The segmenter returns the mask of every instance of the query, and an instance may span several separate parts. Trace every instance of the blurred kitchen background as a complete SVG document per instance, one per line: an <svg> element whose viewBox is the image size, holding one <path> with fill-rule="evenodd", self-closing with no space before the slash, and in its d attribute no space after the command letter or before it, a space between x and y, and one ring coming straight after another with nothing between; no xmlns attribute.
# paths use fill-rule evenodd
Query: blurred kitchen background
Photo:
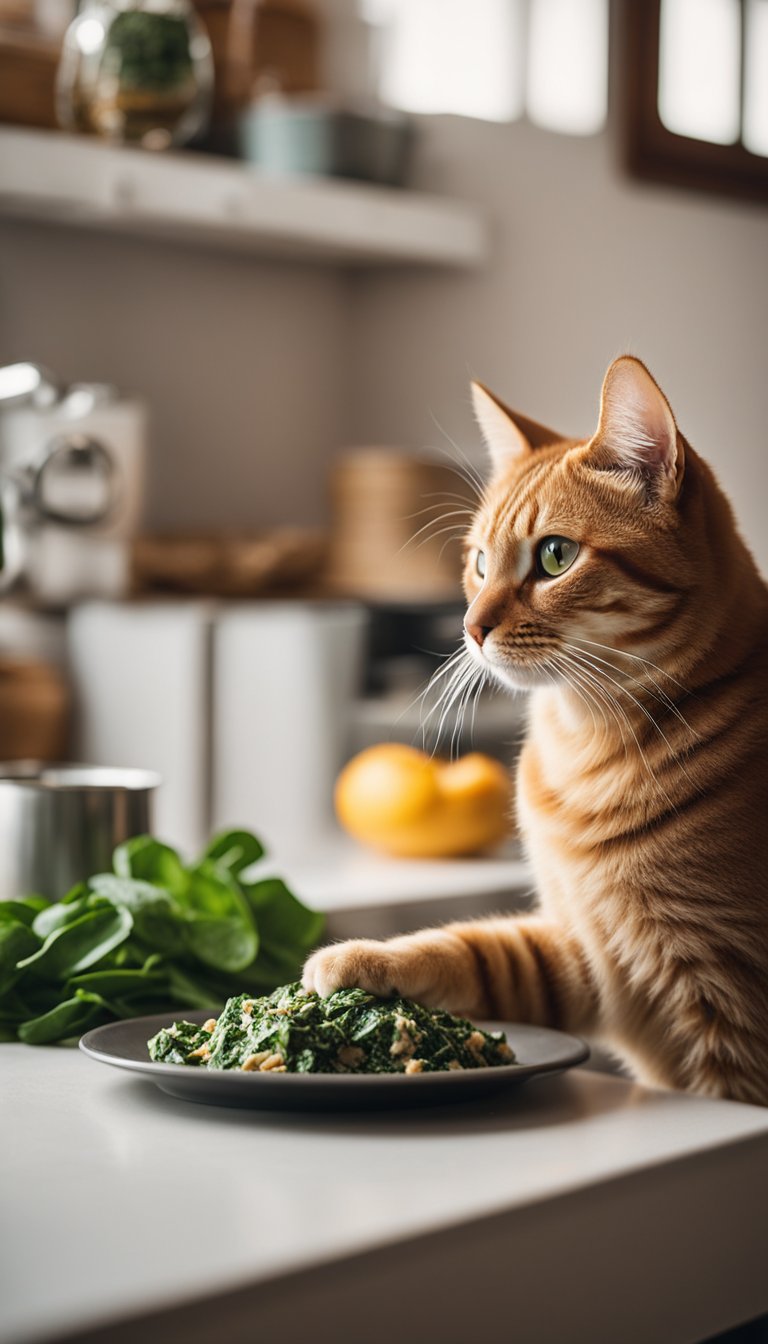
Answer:
<svg viewBox="0 0 768 1344"><path fill-rule="evenodd" d="M325 904L356 864L337 849L330 796L337 770L356 750L378 741L436 744L424 684L457 646L461 628L458 533L486 463L469 407L468 379L478 376L515 407L574 436L592 432L604 367L624 350L643 357L669 395L683 432L716 468L761 565L766 566L768 378L768 0L113 0L0 0L0 584L0 760L67 758L158 769L165 781L156 806L156 831L189 852L218 824L250 825ZM451 710L436 745L446 753L477 748L511 762L522 728L525 703L483 694L462 728ZM519 868L513 849L477 870L405 866L407 891L500 889ZM365 870L366 891L394 880Z"/></svg>

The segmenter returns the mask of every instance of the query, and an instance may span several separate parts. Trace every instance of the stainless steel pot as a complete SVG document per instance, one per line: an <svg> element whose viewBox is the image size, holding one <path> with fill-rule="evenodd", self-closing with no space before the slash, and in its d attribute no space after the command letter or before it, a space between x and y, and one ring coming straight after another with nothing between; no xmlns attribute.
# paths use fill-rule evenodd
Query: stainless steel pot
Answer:
<svg viewBox="0 0 768 1344"><path fill-rule="evenodd" d="M161 779L151 772L76 765L48 766L25 762L0 765L0 901L36 893L57 901L78 882L98 872L110 870L113 848L124 840L151 830L151 796Z"/></svg>

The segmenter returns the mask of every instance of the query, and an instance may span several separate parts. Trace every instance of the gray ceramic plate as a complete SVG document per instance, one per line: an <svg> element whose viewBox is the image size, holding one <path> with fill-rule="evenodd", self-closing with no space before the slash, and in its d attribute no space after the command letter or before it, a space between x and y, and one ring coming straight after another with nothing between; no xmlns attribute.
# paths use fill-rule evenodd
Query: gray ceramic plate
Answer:
<svg viewBox="0 0 768 1344"><path fill-rule="evenodd" d="M517 1059L516 1064L473 1070L414 1074L353 1075L349 1074L269 1074L216 1071L150 1061L146 1041L175 1017L202 1024L211 1014L202 1010L164 1014L115 1022L89 1031L80 1041L80 1048L94 1060L146 1076L163 1091L175 1097L201 1103L258 1109L306 1111L376 1109L464 1101L517 1087L531 1078L569 1068L586 1061L590 1051L582 1040L553 1030L527 1025L499 1023L484 1024L488 1030L504 1030Z"/></svg>

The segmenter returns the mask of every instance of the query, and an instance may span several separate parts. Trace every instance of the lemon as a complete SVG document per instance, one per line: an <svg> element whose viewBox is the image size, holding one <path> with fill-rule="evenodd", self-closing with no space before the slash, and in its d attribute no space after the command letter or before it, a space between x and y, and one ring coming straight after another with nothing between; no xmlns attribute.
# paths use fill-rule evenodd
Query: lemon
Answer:
<svg viewBox="0 0 768 1344"><path fill-rule="evenodd" d="M475 853L501 841L511 832L511 781L508 772L497 760L480 753L471 753L454 762L432 758L417 749L399 744L378 744L358 754L341 771L335 789L335 808L341 825L358 840L384 852L403 857L449 857Z"/></svg>

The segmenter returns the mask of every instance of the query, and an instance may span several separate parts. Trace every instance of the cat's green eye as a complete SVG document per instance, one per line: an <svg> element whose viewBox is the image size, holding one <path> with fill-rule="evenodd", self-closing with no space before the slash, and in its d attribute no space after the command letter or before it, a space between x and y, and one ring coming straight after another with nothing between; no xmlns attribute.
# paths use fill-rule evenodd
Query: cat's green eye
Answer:
<svg viewBox="0 0 768 1344"><path fill-rule="evenodd" d="M546 537L540 544L537 553L538 567L543 577L558 577L571 567L579 551L579 543L561 536Z"/></svg>
<svg viewBox="0 0 768 1344"><path fill-rule="evenodd" d="M475 565L476 573L481 579L484 579L486 575L486 562L485 553L481 550L477 550L476 553Z"/></svg>

